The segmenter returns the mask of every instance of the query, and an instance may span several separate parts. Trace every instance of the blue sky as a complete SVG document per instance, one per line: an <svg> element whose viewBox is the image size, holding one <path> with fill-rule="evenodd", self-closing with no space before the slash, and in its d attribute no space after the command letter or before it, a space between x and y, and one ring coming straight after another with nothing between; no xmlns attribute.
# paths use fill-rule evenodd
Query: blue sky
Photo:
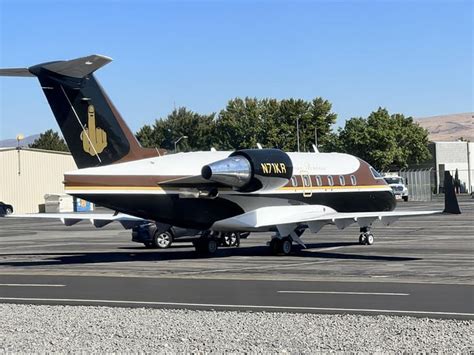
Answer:
<svg viewBox="0 0 474 355"><path fill-rule="evenodd" d="M180 1L42 1L0 0L0 67L24 67L47 61L73 58L95 53L111 56L115 61L95 73L134 132L145 124L165 116L176 106L183 106L201 113L215 112L223 108L229 99L240 96L310 99L319 95L332 102L340 126L350 117L367 115L379 106L416 117L473 111L473 1ZM29 135L51 128L59 130L37 81L32 78L0 78L0 139L13 138L18 133Z"/></svg>

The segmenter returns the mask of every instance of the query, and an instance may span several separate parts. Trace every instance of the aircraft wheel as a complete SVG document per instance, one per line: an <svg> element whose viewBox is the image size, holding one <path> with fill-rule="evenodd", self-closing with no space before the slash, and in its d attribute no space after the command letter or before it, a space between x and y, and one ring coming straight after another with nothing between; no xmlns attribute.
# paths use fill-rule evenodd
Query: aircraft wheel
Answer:
<svg viewBox="0 0 474 355"><path fill-rule="evenodd" d="M273 238L270 242L270 245L269 245L271 253L274 255L278 255L279 254L280 244L281 244L281 240L277 238Z"/></svg>
<svg viewBox="0 0 474 355"><path fill-rule="evenodd" d="M365 240L366 245L372 245L374 242L374 237L372 233L367 233L366 236L366 242Z"/></svg>
<svg viewBox="0 0 474 355"><path fill-rule="evenodd" d="M361 245L365 245L366 243L366 233L361 233L359 237L359 244Z"/></svg>
<svg viewBox="0 0 474 355"><path fill-rule="evenodd" d="M218 249L218 241L214 238L203 238L193 243L197 252L201 254L204 254L211 255L216 253Z"/></svg>
<svg viewBox="0 0 474 355"><path fill-rule="evenodd" d="M280 250L279 250L281 254L285 255L285 256L290 254L292 249L292 241L290 238L286 237L282 239L280 243Z"/></svg>

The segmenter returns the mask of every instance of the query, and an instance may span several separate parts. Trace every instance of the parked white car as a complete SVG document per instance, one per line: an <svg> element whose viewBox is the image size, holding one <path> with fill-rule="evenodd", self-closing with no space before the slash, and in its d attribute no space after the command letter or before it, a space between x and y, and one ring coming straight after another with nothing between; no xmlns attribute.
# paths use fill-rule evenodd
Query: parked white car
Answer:
<svg viewBox="0 0 474 355"><path fill-rule="evenodd" d="M385 176L384 178L387 183L391 187L396 198L403 199L404 201L408 201L408 189L406 186L404 178L403 178L399 176Z"/></svg>

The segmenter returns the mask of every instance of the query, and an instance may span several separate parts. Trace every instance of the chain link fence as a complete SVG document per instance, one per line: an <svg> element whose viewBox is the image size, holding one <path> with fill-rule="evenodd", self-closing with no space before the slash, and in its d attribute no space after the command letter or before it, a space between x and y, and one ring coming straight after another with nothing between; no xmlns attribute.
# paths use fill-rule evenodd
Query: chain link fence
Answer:
<svg viewBox="0 0 474 355"><path fill-rule="evenodd" d="M429 169L405 170L400 171L399 173L402 178L404 178L406 185L408 189L408 199L412 201L431 201L435 182L435 171L431 168Z"/></svg>

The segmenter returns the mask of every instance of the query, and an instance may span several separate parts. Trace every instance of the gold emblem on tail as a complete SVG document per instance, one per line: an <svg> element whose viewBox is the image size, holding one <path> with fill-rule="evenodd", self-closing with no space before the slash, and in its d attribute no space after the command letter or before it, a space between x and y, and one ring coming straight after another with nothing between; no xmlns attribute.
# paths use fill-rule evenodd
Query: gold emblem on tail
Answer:
<svg viewBox="0 0 474 355"><path fill-rule="evenodd" d="M103 151L107 145L107 133L102 129L96 126L95 109L93 105L88 105L88 124L84 131L81 132L80 138L83 143L83 150L93 156L97 155Z"/></svg>

